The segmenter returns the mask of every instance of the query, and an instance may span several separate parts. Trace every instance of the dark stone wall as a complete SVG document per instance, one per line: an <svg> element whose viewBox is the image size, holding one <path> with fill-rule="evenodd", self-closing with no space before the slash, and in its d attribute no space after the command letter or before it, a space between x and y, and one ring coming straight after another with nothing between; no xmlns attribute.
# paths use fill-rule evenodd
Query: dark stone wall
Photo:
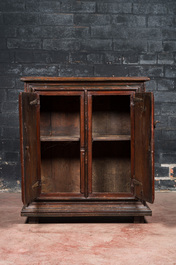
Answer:
<svg viewBox="0 0 176 265"><path fill-rule="evenodd" d="M1 176L1 189L19 190L20 176L19 133L18 110L18 93L23 90L23 85L19 80L21 76L147 76L152 79L147 85L147 90L155 92L155 119L160 121L155 131L155 141L156 187L160 189L174 189L176 184L176 90L176 28L176 0L150 0L84 0L80 1L68 0L59 1L53 0L0 0L0 125L0 132L1 140L0 144L1 156L0 164Z"/></svg>

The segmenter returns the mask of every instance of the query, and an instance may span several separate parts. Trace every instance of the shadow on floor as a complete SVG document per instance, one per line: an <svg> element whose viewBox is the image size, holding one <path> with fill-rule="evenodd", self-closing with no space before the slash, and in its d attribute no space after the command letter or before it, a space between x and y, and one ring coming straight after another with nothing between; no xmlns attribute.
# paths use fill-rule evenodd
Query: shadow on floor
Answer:
<svg viewBox="0 0 176 265"><path fill-rule="evenodd" d="M73 223L134 223L134 218L132 217L56 217L39 217L41 218L37 218L36 223ZM29 223L31 222L30 218L27 218L25 223ZM146 219L144 217L144 223L147 223ZM35 221L34 222L35 224Z"/></svg>

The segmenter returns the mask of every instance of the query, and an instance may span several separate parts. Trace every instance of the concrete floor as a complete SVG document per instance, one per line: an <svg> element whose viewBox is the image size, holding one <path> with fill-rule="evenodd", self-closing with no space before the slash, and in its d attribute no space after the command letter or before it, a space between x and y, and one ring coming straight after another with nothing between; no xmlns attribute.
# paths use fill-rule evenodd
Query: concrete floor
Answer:
<svg viewBox="0 0 176 265"><path fill-rule="evenodd" d="M26 219L20 216L20 212L22 205L19 193L0 193L0 264L31 265L53 265L57 264L62 265L70 265L74 264L79 265L102 265L106 264L110 265L123 264L121 265L133 264L138 265L149 264L151 265L156 264L161 265L176 264L176 192L157 192L154 205L150 205L153 211L153 216L146 218L148 223L143 224L123 223L116 223L111 221L102 223L93 221L75 222L70 222L54 223L32 224L25 224Z"/></svg>

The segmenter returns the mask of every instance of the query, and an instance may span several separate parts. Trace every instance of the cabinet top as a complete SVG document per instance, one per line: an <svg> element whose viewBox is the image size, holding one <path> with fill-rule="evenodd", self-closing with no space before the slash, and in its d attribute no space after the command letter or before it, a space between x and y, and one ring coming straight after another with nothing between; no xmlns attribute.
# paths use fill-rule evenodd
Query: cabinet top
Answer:
<svg viewBox="0 0 176 265"><path fill-rule="evenodd" d="M26 82L73 82L104 82L108 81L123 82L143 82L148 81L151 79L147 77L38 77L34 76L36 77L23 77L19 80Z"/></svg>

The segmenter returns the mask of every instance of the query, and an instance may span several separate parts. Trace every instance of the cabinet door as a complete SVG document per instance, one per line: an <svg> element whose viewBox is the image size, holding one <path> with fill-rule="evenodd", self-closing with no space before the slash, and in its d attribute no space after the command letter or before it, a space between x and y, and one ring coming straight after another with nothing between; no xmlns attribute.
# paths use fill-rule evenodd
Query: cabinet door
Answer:
<svg viewBox="0 0 176 265"><path fill-rule="evenodd" d="M135 154L134 163L134 167L135 173L133 178L134 194L138 199L146 201L153 203L154 199L154 129L153 125L154 117L154 99L152 93L136 93L134 100L134 131L135 135L134 140L134 156Z"/></svg>
<svg viewBox="0 0 176 265"><path fill-rule="evenodd" d="M39 196L40 190L40 148L39 115L39 98L38 94L34 93L28 93L24 92L19 94L19 103L20 123L20 127L21 149L21 154L22 176L22 198L24 205L28 205L31 202L37 197Z"/></svg>

